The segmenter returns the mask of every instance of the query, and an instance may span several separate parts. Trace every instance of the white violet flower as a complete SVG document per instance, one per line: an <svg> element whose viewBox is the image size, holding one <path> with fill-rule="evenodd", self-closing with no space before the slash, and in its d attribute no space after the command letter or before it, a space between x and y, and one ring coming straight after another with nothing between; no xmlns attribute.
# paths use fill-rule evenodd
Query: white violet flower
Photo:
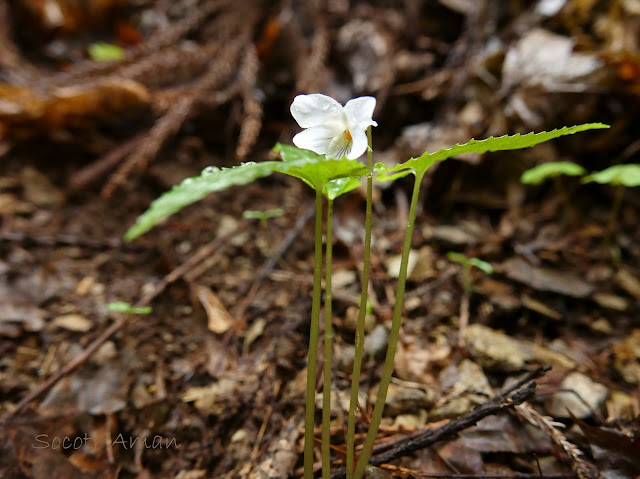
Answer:
<svg viewBox="0 0 640 479"><path fill-rule="evenodd" d="M290 108L292 116L304 130L293 137L293 142L297 147L310 150L318 154L323 154L330 158L341 158L345 156L349 159L358 159L367 149L368 144L366 130L370 126L378 126L372 118L376 103L376 99L370 96L360 97L348 101L344 107L331 97L321 94L297 95Z"/></svg>

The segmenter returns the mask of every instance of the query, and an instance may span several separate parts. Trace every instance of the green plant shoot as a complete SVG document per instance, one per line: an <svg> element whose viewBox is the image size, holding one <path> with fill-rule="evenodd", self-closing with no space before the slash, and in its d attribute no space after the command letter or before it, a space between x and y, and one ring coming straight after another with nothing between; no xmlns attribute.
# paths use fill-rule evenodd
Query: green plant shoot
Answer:
<svg viewBox="0 0 640 479"><path fill-rule="evenodd" d="M451 261L458 263L463 266L463 287L466 295L470 297L472 293L472 283L471 272L474 267L488 275L493 274L494 270L491 264L476 257L469 258L462 253L454 252L447 253L447 258Z"/></svg>
<svg viewBox="0 0 640 479"><path fill-rule="evenodd" d="M462 272L461 281L465 295L462 299L460 305L458 344L461 348L465 345L464 336L468 324L469 318L469 307L470 299L473 293L472 282L472 270L474 267L489 275L493 274L494 270L491 264L487 262L474 257L470 258L461 253L455 252L450 252L446 255L449 260L457 263L462 266Z"/></svg>
<svg viewBox="0 0 640 479"><path fill-rule="evenodd" d="M112 302L107 304L107 308L108 310L127 314L144 315L150 314L152 312L152 308L149 306L139 307L135 307L126 302Z"/></svg>
<svg viewBox="0 0 640 479"><path fill-rule="evenodd" d="M362 176L367 176L367 199L365 221L365 248L360 311L356 333L356 355L352 377L352 394L347 435L347 478L362 479L373 450L392 373L401 322L409 252L416 214L421 181L428 168L436 162L467 152L483 153L489 151L509 150L529 147L558 137L592 129L609 128L605 124L595 123L563 128L547 132L474 140L432 153L426 152L420 156L391 167L381 164L376 164L377 181L391 181L413 173L415 178L403 248L388 348L377 397L368 432L358 462L354 465L354 436L361 357L357 354L364 346L364 320L369 302L367 298L372 214L372 184L373 180L371 126L378 126L372 119L375 101L371 96L350 100L344 107L326 95L314 94L297 96L291 107L292 115L304 130L293 138L296 147L280 144L275 147L282 161L267 161L259 163L247 163L229 169L207 168L199 176L187 179L157 199L125 234L125 240L130 241L146 232L164 219L213 192L245 184L277 172L297 177L314 189L316 209L313 295L308 355L304 461L305 479L313 479L313 461L315 396L319 327L322 259L322 200L324 195L328 201L326 258L325 351L322 430L322 478L330 478L330 438L329 434L331 377L331 257L333 203L335 198L358 187ZM453 254L450 258L461 263L466 270L476 267L489 274L492 270L489 264L475 258L458 257ZM367 151L367 167L354 161Z"/></svg>
<svg viewBox="0 0 640 479"><path fill-rule="evenodd" d="M125 59L125 51L121 47L111 44L103 42L97 42L90 45L88 49L88 53L92 60L105 62L110 61L119 61Z"/></svg>
<svg viewBox="0 0 640 479"><path fill-rule="evenodd" d="M243 211L243 218L248 219L253 219L260 220L261 222L269 220L269 219L279 217L284 215L284 210L280 208L274 208L276 209L262 210L247 210Z"/></svg>
<svg viewBox="0 0 640 479"><path fill-rule="evenodd" d="M610 240L617 223L618 214L623 200L624 192L627 187L636 187L640 186L640 164L622 164L620 165L615 165L604 170L590 174L582 179L583 184L594 182L601 184L608 184L616 187L613 205L605 238L605 243L610 245ZM614 253L614 258L619 254Z"/></svg>
<svg viewBox="0 0 640 479"><path fill-rule="evenodd" d="M384 367L368 432L353 477L355 479L362 479L372 453L377 433L381 420L388 389L391 379L401 323L409 255L415 220L421 182L428 168L435 163L463 153L481 153L492 151L510 150L531 147L543 142L562 136L592 129L609 128L601 122L557 129L549 132L531 133L524 135L517 134L512 136L491 137L485 140L472 140L467 143L449 148L442 149L434 153L426 152L419 157L391 167L378 163L375 168L378 173L378 181L391 181L413 173L415 177L414 186L409 209L409 217L404 240L396 293L396 300L393 311L392 324Z"/></svg>
<svg viewBox="0 0 640 479"><path fill-rule="evenodd" d="M575 224L576 219L576 215L569 200L570 196L561 180L560 176L581 176L586 174L586 170L581 166L575 163L567 161L551 162L541 164L530 169L524 172L521 177L521 182L524 184L539 185L549 178L553 180L557 195L561 198L564 205L564 213L567 220L570 224Z"/></svg>
<svg viewBox="0 0 640 479"><path fill-rule="evenodd" d="M582 176L586 174L586 170L581 166L573 162L565 161L558 162L549 162L538 165L524 172L521 177L521 182L524 184L539 185L549 178L555 178L562 175L571 176Z"/></svg>
<svg viewBox="0 0 640 479"><path fill-rule="evenodd" d="M582 179L582 183L586 183L595 182L601 184L609 184L615 186L632 187L636 187L640 186L640 164L624 164L612 166L602 171L592 173Z"/></svg>

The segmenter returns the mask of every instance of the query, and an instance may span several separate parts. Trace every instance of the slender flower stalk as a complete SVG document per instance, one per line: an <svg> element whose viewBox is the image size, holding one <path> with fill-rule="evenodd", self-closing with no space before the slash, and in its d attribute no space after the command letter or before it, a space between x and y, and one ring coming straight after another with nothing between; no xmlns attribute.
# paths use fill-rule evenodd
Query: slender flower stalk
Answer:
<svg viewBox="0 0 640 479"><path fill-rule="evenodd" d="M322 431L322 444L321 448L322 458L322 475L323 479L330 479L330 441L331 435L330 431L331 409L332 365L332 280L331 276L332 272L332 244L333 200L329 198L327 207L326 224L325 277L325 313L324 336L324 355L323 388Z"/></svg>
<svg viewBox="0 0 640 479"><path fill-rule="evenodd" d="M313 467L314 459L313 455L314 443L315 405L317 361L320 313L322 255L322 188L316 188L315 253L312 308L307 369L306 408L305 425L304 464L304 479L314 479Z"/></svg>
<svg viewBox="0 0 640 479"><path fill-rule="evenodd" d="M420 187L424 173L416 175L409 213L409 217L404 240L396 294L396 300L393 311L392 324L384 366L379 388L366 439L352 479L362 479L364 472L372 453L374 444L380 424L394 365L394 361L401 323L409 254L413 232Z"/></svg>
<svg viewBox="0 0 640 479"><path fill-rule="evenodd" d="M356 413L357 409L361 367L364 350L364 333L368 294L370 262L372 211L373 167L371 127L367 127L368 148L367 155L367 165L370 172L367 181L367 191L365 217L365 228L364 251L361 293L355 339L355 352L352 376L352 383L348 419L346 445L347 452L346 465L347 479L351 479L354 466L354 442Z"/></svg>
<svg viewBox="0 0 640 479"><path fill-rule="evenodd" d="M350 100L343 106L332 98L322 94L296 95L290 109L292 115L303 131L294 136L293 141L296 146L330 158L346 158L353 161L368 151L368 176L365 236L365 251L362 293L356 338L357 363L357 369L353 375L351 403L349 417L350 434L348 440L348 463L352 472L354 460L353 443L360 371L364 346L364 327L369 277L369 263L371 234L372 172L373 168L371 140L371 126L378 126L372 118L376 103L375 97L364 96ZM321 232L322 201L320 196L323 188L315 184L316 194L316 228L314 286L308 367L305 434L305 454L304 461L305 479L313 477L313 441L315 380L320 300ZM330 404L331 382L331 307L330 303L331 273L331 226L329 217L328 222L327 262L327 303L325 313L325 354L322 425L322 449L323 479L330 476ZM329 205L331 213L333 205L330 198Z"/></svg>

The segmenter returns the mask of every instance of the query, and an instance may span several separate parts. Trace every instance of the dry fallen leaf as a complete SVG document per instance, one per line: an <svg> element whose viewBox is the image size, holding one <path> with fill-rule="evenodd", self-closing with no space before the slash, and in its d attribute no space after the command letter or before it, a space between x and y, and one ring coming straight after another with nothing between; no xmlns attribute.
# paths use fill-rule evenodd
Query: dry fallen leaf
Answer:
<svg viewBox="0 0 640 479"><path fill-rule="evenodd" d="M573 51L574 41L571 37L561 36L542 29L534 29L521 38L507 53L503 65L503 88L508 89L516 85L535 86L542 86L549 91L566 89L568 84L574 84L596 71L602 64L595 54L577 53Z"/></svg>
<svg viewBox="0 0 640 479"><path fill-rule="evenodd" d="M150 103L151 95L145 86L133 80L113 77L86 84L56 88L47 95L34 92L26 87L3 83L0 83L0 139L8 137L26 138L42 132L49 132L67 128L87 128L93 126L99 120L108 120L145 107Z"/></svg>
<svg viewBox="0 0 640 479"><path fill-rule="evenodd" d="M592 449L594 458L600 475L603 479L620 479L637 477L640 470L640 429L637 418L631 423L627 432L608 427L591 426L574 417L574 419L583 432Z"/></svg>
<svg viewBox="0 0 640 479"><path fill-rule="evenodd" d="M520 258L513 258L503 263L502 268L507 277L515 281L520 282L540 291L548 291L578 298L584 298L590 296L594 289L592 285L582 279L577 275L562 270L545 267L538 267L530 265L528 262Z"/></svg>
<svg viewBox="0 0 640 479"><path fill-rule="evenodd" d="M234 320L223 305L209 288L199 285L195 285L195 292L198 299L204 308L206 312L208 320L208 329L217 334L221 334L227 331L233 324Z"/></svg>
<svg viewBox="0 0 640 479"><path fill-rule="evenodd" d="M77 332L86 332L90 330L93 325L92 321L83 316L79 314L73 313L65 314L57 317L51 322L57 327L62 328L70 331Z"/></svg>

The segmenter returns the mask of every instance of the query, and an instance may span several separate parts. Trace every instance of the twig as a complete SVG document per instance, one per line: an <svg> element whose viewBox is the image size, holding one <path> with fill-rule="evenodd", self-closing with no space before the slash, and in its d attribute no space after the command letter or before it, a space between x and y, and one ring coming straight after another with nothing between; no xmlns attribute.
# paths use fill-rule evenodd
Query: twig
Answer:
<svg viewBox="0 0 640 479"><path fill-rule="evenodd" d="M259 67L259 59L255 46L251 45L245 52L240 69L239 74L241 86L241 93L243 101L244 117L241 123L240 135L237 143L236 152L236 157L243 161L253 147L259 135L262 124L262 118L263 112L261 103L254 92L257 80L257 75Z"/></svg>
<svg viewBox="0 0 640 479"><path fill-rule="evenodd" d="M420 432L407 437L404 441L386 452L372 456L369 464L377 466L410 454L442 440L450 439L463 430L474 425L483 418L513 407L524 402L535 394L536 383L532 381L546 374L550 367L541 367L528 373L519 381L491 399L460 417L453 420L441 427ZM342 479L347 475L344 468L332 473L332 479Z"/></svg>
<svg viewBox="0 0 640 479"><path fill-rule="evenodd" d="M269 405L264 415L264 418L257 435L255 443L250 458L248 462L245 466L240 472L245 478L253 468L258 455L260 445L264 436L268 422L270 421L273 408L273 405Z"/></svg>
<svg viewBox="0 0 640 479"><path fill-rule="evenodd" d="M106 198L110 197L117 188L122 185L134 168L144 169L152 160L169 137L177 133L185 122L192 114L195 106L199 100L211 90L219 86L230 78L234 72L235 63L243 44L241 36L240 41L232 42L218 57L212 58L208 69L194 84L190 91L180 98L166 114L158 120L148 133L147 137L141 141L140 145L114 173L102 190L101 195Z"/></svg>
<svg viewBox="0 0 640 479"><path fill-rule="evenodd" d="M165 28L159 29L143 42L138 45L129 48L125 51L126 59L122 62L103 62L88 60L74 64L72 69L68 72L59 73L54 79L60 82L71 83L83 80L90 76L103 75L115 71L120 75L120 70L126 70L131 66L144 61L146 56L153 56L158 52L177 44L192 31L198 28L212 16L227 7L231 2L226 0L220 1L207 2L197 9L193 9L193 13Z"/></svg>
<svg viewBox="0 0 640 479"><path fill-rule="evenodd" d="M124 143L105 154L89 165L74 173L71 177L69 182L72 188L77 190L85 188L86 186L105 174L123 160L138 147L141 141L147 136L147 131L135 136Z"/></svg>
<svg viewBox="0 0 640 479"><path fill-rule="evenodd" d="M101 195L104 198L109 198L118 187L122 185L130 173L136 166L143 170L159 150L169 136L174 135L178 131L189 116L194 102L194 97L185 97L172 107L174 108L160 119L148 133L133 152L124 162L111 177L102 190Z"/></svg>
<svg viewBox="0 0 640 479"><path fill-rule="evenodd" d="M462 297L460 304L459 322L458 343L458 347L463 348L466 344L465 337L467 328L469 321L469 295L465 293Z"/></svg>
<svg viewBox="0 0 640 479"><path fill-rule="evenodd" d="M319 8L315 8L314 16L316 20L316 30L313 38L309 55L298 65L298 69L296 85L296 91L304 92L317 90L322 78L324 72L327 55L329 51L330 39L325 18L325 13Z"/></svg>
<svg viewBox="0 0 640 479"><path fill-rule="evenodd" d="M517 414L534 426L540 429L553 440L553 442L565 451L571 461L572 467L580 479L591 479L593 475L582 457L582 452L575 444L571 443L559 429L566 426L562 423L555 421L550 417L542 415L533 408L530 403L526 402L516 406L514 410Z"/></svg>

